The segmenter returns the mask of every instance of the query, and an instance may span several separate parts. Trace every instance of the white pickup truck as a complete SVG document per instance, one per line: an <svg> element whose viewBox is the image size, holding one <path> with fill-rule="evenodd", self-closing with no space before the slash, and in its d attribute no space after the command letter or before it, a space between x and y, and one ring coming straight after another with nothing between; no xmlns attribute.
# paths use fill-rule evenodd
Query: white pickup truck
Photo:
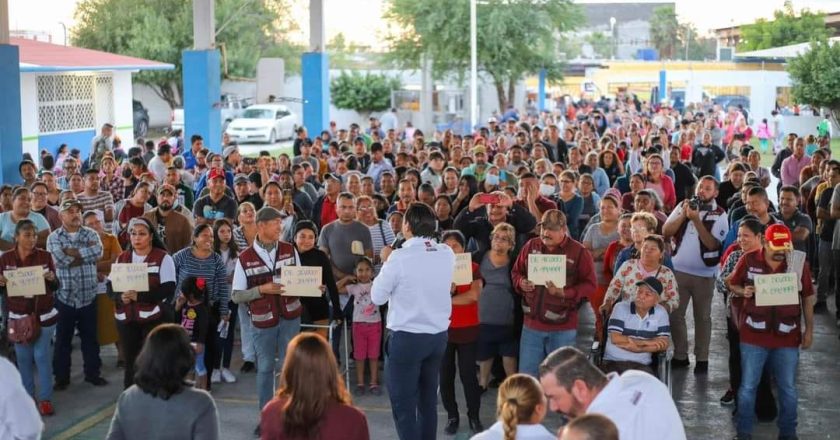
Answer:
<svg viewBox="0 0 840 440"><path fill-rule="evenodd" d="M233 95L222 95L221 102L221 125L222 131L225 131L230 122L237 118L241 117L247 107L253 104L253 99L249 98L243 98ZM171 111L170 124L170 130L174 131L178 129L183 130L184 126L184 112L183 108L176 108Z"/></svg>

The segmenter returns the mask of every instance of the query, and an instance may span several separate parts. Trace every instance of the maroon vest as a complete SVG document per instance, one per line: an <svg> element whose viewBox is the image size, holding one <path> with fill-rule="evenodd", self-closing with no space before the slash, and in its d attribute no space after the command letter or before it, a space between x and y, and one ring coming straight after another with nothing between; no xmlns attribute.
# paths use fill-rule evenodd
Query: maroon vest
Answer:
<svg viewBox="0 0 840 440"><path fill-rule="evenodd" d="M119 300L115 301L115 317L118 321L126 323L133 322L144 323L161 319L162 315L161 307L159 303L148 303L140 301L138 296L138 301L126 304ZM157 290L160 286L160 271L162 263L167 254L163 249L153 248L145 260L148 267L149 287L150 292ZM117 263L132 263L132 251L128 250L121 253L117 259Z"/></svg>
<svg viewBox="0 0 840 440"><path fill-rule="evenodd" d="M280 267L298 265L297 253L291 244L280 241L275 252L274 267L270 267L270 261L264 261L252 246L248 248L239 255L239 261L246 275L248 290L266 283L272 282L275 275L280 276ZM278 325L281 317L288 320L298 318L302 313L302 305L298 297L291 297L279 295L261 295L261 297L248 303L249 312L253 325L258 328L271 328Z"/></svg>
<svg viewBox="0 0 840 440"><path fill-rule="evenodd" d="M549 294L545 286L536 286L534 290L523 294L522 308L525 316L545 324L556 325L565 324L577 314L579 300L553 296ZM585 249L581 244L570 237L567 237L561 248L552 254L566 255L566 285L571 286L578 283L579 273L577 269L577 265ZM549 254L548 249L539 238L535 238L535 245L530 249L530 254Z"/></svg>
<svg viewBox="0 0 840 440"><path fill-rule="evenodd" d="M58 321L58 313L54 306L54 295L48 284L46 288L46 295L35 297L6 297L9 314L9 319L19 319L33 313L38 315L41 327L50 327ZM45 271L54 271L51 254L42 249L35 249L33 254L25 262L19 260L17 252L13 248L0 256L0 271L10 270L24 267L41 265Z"/></svg>

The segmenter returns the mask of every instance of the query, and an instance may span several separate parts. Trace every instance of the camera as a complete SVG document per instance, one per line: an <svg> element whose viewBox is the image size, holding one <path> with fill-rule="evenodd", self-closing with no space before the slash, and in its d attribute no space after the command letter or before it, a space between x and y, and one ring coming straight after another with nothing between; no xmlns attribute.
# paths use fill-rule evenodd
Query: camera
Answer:
<svg viewBox="0 0 840 440"><path fill-rule="evenodd" d="M701 209L706 208L707 204L702 201L697 195L694 196L688 200L688 204L689 208L696 211Z"/></svg>

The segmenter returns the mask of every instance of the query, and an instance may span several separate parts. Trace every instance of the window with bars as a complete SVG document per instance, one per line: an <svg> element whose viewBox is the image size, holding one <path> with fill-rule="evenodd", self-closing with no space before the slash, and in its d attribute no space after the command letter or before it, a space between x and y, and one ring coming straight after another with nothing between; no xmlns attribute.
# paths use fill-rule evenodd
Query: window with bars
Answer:
<svg viewBox="0 0 840 440"><path fill-rule="evenodd" d="M40 75L37 79L38 113L39 132L43 134L61 132L95 129L96 123L96 75L81 75L59 74L57 75Z"/></svg>

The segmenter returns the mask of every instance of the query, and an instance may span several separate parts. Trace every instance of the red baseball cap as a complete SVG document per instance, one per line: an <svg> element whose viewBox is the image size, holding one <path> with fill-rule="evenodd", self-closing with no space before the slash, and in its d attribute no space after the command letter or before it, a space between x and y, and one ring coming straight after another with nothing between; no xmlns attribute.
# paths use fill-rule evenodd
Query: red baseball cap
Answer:
<svg viewBox="0 0 840 440"><path fill-rule="evenodd" d="M771 250L777 251L786 250L790 250L793 248L792 241L792 234L789 228L782 224L772 224L765 231L765 239Z"/></svg>
<svg viewBox="0 0 840 440"><path fill-rule="evenodd" d="M208 173L208 180L211 180L216 178L220 178L225 179L225 173L222 169L218 168L212 168Z"/></svg>

